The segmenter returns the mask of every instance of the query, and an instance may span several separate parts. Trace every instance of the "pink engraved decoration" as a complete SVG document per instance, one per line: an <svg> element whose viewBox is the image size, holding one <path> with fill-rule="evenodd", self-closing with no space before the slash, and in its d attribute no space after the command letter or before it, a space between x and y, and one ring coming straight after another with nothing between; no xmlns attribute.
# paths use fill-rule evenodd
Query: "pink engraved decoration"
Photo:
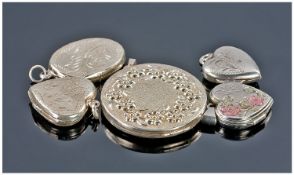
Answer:
<svg viewBox="0 0 294 175"><path fill-rule="evenodd" d="M240 106L236 105L231 105L227 106L222 106L220 110L224 115L229 116L235 116L239 115L241 111Z"/></svg>
<svg viewBox="0 0 294 175"><path fill-rule="evenodd" d="M253 95L248 98L249 103L253 106L260 106L264 104L264 99L262 97L255 95Z"/></svg>

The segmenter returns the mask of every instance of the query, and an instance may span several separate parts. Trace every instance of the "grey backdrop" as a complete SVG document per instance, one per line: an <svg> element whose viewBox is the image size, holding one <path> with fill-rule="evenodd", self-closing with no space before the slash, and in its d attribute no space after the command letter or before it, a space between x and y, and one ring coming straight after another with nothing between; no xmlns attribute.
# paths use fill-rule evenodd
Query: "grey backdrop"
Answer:
<svg viewBox="0 0 294 175"><path fill-rule="evenodd" d="M96 3L4 3L3 11L3 172L287 172L291 171L291 3L224 3L220 4L210 3L180 3L166 4L158 3L122 4L112 3L108 4ZM241 48L246 51L255 59L261 70L263 78L259 83L262 89L274 98L273 115L266 128L248 140L242 141L228 141L217 134L203 134L198 141L185 148L175 152L163 154L150 154L134 152L123 148L113 143L106 137L102 125L96 133L89 129L77 139L72 141L60 141L43 132L34 124L28 103L27 91L30 85L28 73L31 66L37 64L47 65L51 54L65 43L87 37L108 37L121 43L124 47L128 57L137 58L139 63L154 62L169 64L185 69L201 79L200 68L197 61L200 56L223 45L231 45Z"/></svg>

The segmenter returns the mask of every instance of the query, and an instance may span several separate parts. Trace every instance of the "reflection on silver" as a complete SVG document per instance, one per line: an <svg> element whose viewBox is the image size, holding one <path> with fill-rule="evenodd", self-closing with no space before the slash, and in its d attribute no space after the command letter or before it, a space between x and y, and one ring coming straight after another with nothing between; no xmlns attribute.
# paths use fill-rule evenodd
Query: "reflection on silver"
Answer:
<svg viewBox="0 0 294 175"><path fill-rule="evenodd" d="M253 126L245 129L234 129L225 127L221 125L217 122L214 122L216 118L215 114L209 115L211 114L206 113L205 112L204 117L203 119L200 123L198 127L199 127L199 131L203 133L214 134L218 134L222 136L222 137L226 139L239 141L244 140L251 138L264 129L266 125L269 121L272 115L272 111L271 110L267 113L263 113L261 117L264 118L261 122L256 125Z"/></svg>
<svg viewBox="0 0 294 175"><path fill-rule="evenodd" d="M265 118L265 114L271 109L273 103L273 99L269 95L262 91L250 86L237 82L227 82L222 84L218 85L212 89L209 95L211 102L215 104L216 106L215 112L217 117L220 124L228 128L239 129L245 129L258 124Z"/></svg>
<svg viewBox="0 0 294 175"><path fill-rule="evenodd" d="M96 120L89 115L91 115L88 111L85 116L81 121L74 125L69 127L60 127L52 124L46 120L33 108L31 103L29 104L34 122L41 130L59 140L64 140L66 141L76 139L84 133L89 124L94 132L97 130L99 124L99 120Z"/></svg>
<svg viewBox="0 0 294 175"><path fill-rule="evenodd" d="M138 152L149 153L164 153L176 151L184 148L190 145L194 142L195 142L200 138L201 134L196 127L183 134L176 136L168 138L158 138L152 139L136 137L123 132L117 129L111 125L108 121L104 120L102 120L105 127L105 132L108 138L113 142L127 149Z"/></svg>
<svg viewBox="0 0 294 175"><path fill-rule="evenodd" d="M239 141L249 139L247 138L251 138L254 136L258 133L265 128L270 119L272 115L272 111L271 111L266 114L262 114L266 116L264 120L262 121L257 125L253 126L253 127L242 130L236 130L220 127L218 128L217 133L221 135L223 138L231 140L235 140Z"/></svg>
<svg viewBox="0 0 294 175"><path fill-rule="evenodd" d="M210 82L204 78L203 77L201 81L205 88L208 93L216 86L219 84L211 82ZM259 82L255 82L247 84L248 85L249 85L255 88L260 89L260 87L258 83Z"/></svg>

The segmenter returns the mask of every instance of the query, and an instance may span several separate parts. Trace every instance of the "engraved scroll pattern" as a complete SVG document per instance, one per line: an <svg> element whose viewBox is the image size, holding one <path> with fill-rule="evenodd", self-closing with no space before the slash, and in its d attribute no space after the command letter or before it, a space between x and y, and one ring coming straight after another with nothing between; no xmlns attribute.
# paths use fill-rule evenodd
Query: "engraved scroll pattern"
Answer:
<svg viewBox="0 0 294 175"><path fill-rule="evenodd" d="M248 114L251 114L256 112L260 110L266 103L268 99L267 95L259 91L252 87L244 87L241 83L241 87L237 84L227 84L227 85L214 91L214 95L221 98L221 102L219 104L218 109L223 115L240 118L248 117ZM236 94L243 94L241 98Z"/></svg>
<svg viewBox="0 0 294 175"><path fill-rule="evenodd" d="M245 72L244 71L242 67L244 66L241 60L236 59L231 56L226 55L228 54L222 53L218 53L215 57L215 58L211 60L212 61L208 63L207 66L212 66L211 69L215 74L224 75L232 75L237 74Z"/></svg>
<svg viewBox="0 0 294 175"><path fill-rule="evenodd" d="M57 61L51 64L55 67L67 74L69 74L81 77L85 77L93 73L97 68L99 71L100 67L106 66L104 65L106 64L110 64L111 62L111 58L116 57L117 48L113 47L113 49L110 44L105 43L101 43L97 44L91 40L87 41L83 41L85 42L82 44L78 44L72 43L72 45L66 47L61 49L57 55L57 57L64 58L68 58L66 63L61 63ZM64 60L66 59L61 59Z"/></svg>
<svg viewBox="0 0 294 175"><path fill-rule="evenodd" d="M38 88L35 89L35 93L38 94L38 99L39 103L44 104L46 108L54 112L54 113L63 114L76 114L85 104L85 98L87 94L86 93L85 88L81 86L82 85L77 82L70 82L65 80L64 82L54 81L43 82L43 84L39 84Z"/></svg>

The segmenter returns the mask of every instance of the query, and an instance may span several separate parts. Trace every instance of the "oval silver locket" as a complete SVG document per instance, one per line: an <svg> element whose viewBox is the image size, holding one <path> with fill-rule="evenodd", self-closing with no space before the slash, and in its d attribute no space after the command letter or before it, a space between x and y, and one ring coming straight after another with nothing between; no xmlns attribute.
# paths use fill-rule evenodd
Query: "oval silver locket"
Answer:
<svg viewBox="0 0 294 175"><path fill-rule="evenodd" d="M174 136L185 132L191 129L201 120L206 107L207 97L205 89L198 79L189 73L179 68L162 64L139 64L137 65L130 65L117 72L106 81L102 89L101 96L101 102L103 111L106 118L113 126L129 134L140 137L151 138L161 138Z"/></svg>
<svg viewBox="0 0 294 175"><path fill-rule="evenodd" d="M123 47L117 42L110 39L104 38L88 38L69 43L62 47L53 53L51 57L49 63L49 67L47 71L43 66L37 65L31 68L30 73L30 77L33 82L40 82L46 79L53 77L57 77L61 78L66 77L77 77L86 78L94 82L104 80L122 67L125 61L125 52ZM33 70L38 68L41 69L42 73L40 76L41 79L35 79L32 74Z"/></svg>

